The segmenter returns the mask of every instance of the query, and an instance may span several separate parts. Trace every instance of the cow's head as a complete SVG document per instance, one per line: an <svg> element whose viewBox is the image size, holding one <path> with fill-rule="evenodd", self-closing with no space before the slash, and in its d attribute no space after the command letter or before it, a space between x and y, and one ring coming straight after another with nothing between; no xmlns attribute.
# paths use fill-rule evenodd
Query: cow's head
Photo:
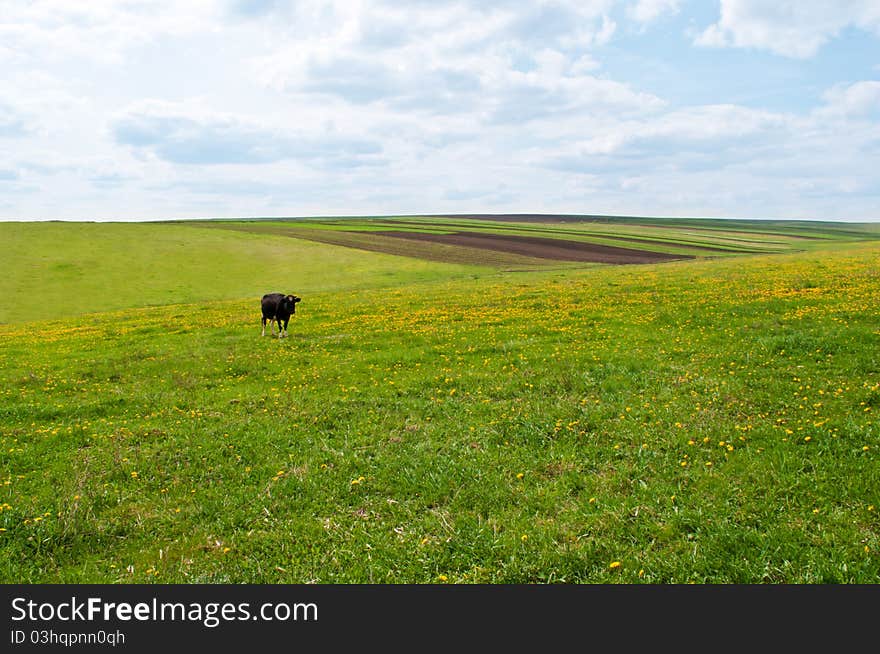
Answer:
<svg viewBox="0 0 880 654"><path fill-rule="evenodd" d="M300 302L301 298L294 295L288 295L282 300L284 307L292 313L295 313L295 307L296 303Z"/></svg>

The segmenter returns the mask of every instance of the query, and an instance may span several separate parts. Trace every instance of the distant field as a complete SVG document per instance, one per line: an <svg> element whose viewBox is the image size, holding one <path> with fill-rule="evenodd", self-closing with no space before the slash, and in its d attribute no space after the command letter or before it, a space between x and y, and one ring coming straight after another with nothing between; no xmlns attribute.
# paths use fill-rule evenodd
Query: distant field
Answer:
<svg viewBox="0 0 880 654"><path fill-rule="evenodd" d="M534 270L587 263L614 264L650 263L699 257L796 251L830 241L854 241L880 237L880 233L868 225L827 224L808 226L799 223L762 225L755 220L720 224L715 221L619 220L569 216L534 216L456 216L319 219L287 221L268 220L248 221L202 221L188 223L202 228L291 237L364 250L466 265L481 264L504 270Z"/></svg>
<svg viewBox="0 0 880 654"><path fill-rule="evenodd" d="M735 228L693 221L680 225L657 219L647 223L563 217L467 217L455 216L180 222L132 224L104 223L0 223L0 237L4 245L5 274L0 277L0 323L40 320L120 309L247 297L258 298L269 290L306 294L337 290L371 290L415 282L476 276L485 277L505 272L573 269L605 264L646 263L799 251L880 237L880 230L871 231L871 227L836 224L808 229L798 224L771 227L745 223Z"/></svg>
<svg viewBox="0 0 880 654"><path fill-rule="evenodd" d="M880 248L872 226L601 220L456 216L132 225L0 224L0 235L14 264L0 280L5 312L0 332L0 581L117 583L877 583L880 575ZM377 233L516 235L676 255L663 263L606 266ZM287 339L260 338L258 297L271 288L303 296ZM321 241L353 238L351 246ZM413 248L392 255L382 247Z"/></svg>

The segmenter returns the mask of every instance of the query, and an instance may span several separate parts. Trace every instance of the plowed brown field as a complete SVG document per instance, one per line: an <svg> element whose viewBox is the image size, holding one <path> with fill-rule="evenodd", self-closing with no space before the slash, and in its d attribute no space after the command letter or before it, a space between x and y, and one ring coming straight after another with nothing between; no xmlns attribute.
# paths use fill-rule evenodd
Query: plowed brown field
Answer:
<svg viewBox="0 0 880 654"><path fill-rule="evenodd" d="M640 250L599 244L539 237L518 236L475 232L460 232L445 234L397 231L378 231L371 234L403 239L490 250L544 259L563 261L589 262L611 264L643 264L694 258L693 256Z"/></svg>

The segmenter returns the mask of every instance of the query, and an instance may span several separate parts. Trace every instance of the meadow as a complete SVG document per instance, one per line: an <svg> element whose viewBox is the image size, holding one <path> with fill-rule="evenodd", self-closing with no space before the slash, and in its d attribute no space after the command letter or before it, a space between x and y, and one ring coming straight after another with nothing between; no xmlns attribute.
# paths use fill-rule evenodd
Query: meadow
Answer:
<svg viewBox="0 0 880 654"><path fill-rule="evenodd" d="M0 225L16 263L4 279L0 358L0 582L36 583L876 583L880 577L880 252L876 230L774 225L776 233L730 222L709 230L694 222L645 228L636 223L545 226L545 230L605 231L653 241L673 228L673 250L706 238L749 240L743 250L658 264L614 266L549 262L519 269L520 262L419 259L260 231L259 220L235 229L172 223L141 225ZM303 296L286 339L260 338L259 296L271 289ZM42 285L53 301L34 301ZM543 229L533 222L515 229Z"/></svg>

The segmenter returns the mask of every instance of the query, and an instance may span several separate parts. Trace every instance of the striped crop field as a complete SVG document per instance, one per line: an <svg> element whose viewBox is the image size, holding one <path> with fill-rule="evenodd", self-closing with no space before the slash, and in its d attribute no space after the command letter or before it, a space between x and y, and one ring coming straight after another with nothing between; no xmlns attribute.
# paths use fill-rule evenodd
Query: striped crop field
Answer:
<svg viewBox="0 0 880 654"><path fill-rule="evenodd" d="M508 270L571 266L573 262L622 264L659 262L680 259L794 251L804 249L829 240L855 240L876 237L870 225L855 226L827 223L818 226L800 223L779 224L744 221L734 228L722 221L678 221L659 219L617 219L594 217L545 215L515 216L421 216L360 219L319 219L292 221L192 221L189 225L257 234L285 236L353 248L451 263L480 264Z"/></svg>

